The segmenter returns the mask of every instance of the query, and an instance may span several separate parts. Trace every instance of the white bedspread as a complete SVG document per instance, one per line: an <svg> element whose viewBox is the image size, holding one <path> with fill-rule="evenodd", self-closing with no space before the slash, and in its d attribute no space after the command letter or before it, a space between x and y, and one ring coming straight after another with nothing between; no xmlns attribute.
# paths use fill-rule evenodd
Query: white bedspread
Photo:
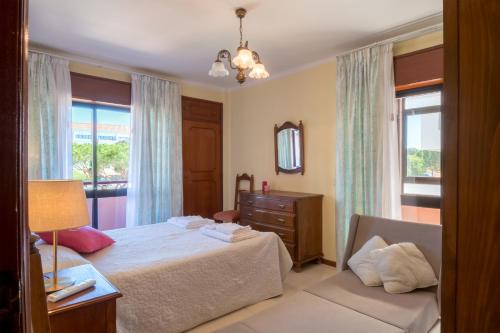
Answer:
<svg viewBox="0 0 500 333"><path fill-rule="evenodd" d="M119 288L123 295L117 302L117 324L119 332L143 333L152 332L181 332L207 321L248 305L282 294L283 290L282 282L287 272L291 269L292 261L281 239L275 233L262 233L257 237L235 243L228 243L202 235L199 230L186 230L164 223L152 225L107 231L106 233L117 241L112 246L85 257L114 284Z"/></svg>

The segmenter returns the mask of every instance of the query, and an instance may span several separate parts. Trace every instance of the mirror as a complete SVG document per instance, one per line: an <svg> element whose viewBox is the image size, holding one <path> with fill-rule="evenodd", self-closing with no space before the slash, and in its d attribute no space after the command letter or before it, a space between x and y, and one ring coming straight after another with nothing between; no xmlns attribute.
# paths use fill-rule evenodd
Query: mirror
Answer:
<svg viewBox="0 0 500 333"><path fill-rule="evenodd" d="M275 170L277 175L279 172L288 173L299 173L304 174L304 131L302 122L300 121L298 126L291 122L288 121L279 127L276 124L274 128L275 144Z"/></svg>

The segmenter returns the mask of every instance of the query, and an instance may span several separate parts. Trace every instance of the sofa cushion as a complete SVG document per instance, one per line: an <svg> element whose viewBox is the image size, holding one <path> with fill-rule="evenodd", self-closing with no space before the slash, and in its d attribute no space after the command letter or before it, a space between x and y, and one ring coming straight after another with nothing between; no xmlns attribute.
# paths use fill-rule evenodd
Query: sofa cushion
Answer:
<svg viewBox="0 0 500 333"><path fill-rule="evenodd" d="M420 250L412 243L405 242L390 245L385 248L372 250L369 255L373 260L374 266L379 274L384 286L385 291L392 293L403 293L410 292L418 288L425 288L437 285L438 281L434 273L432 268Z"/></svg>
<svg viewBox="0 0 500 333"><path fill-rule="evenodd" d="M362 216L354 214L351 218L349 229L349 233L345 251L340 261L337 263L342 270L348 269L347 262L353 253L356 253L369 239L376 235L381 236L388 245L403 242L410 242L414 243L426 258L433 268L435 275L438 276L440 272L441 262L442 226L438 225L398 221L376 217Z"/></svg>
<svg viewBox="0 0 500 333"><path fill-rule="evenodd" d="M381 286L383 283L379 274L376 269L374 263L374 259L370 255L371 251L382 249L387 247L387 243L379 236L376 235L367 241L348 261L348 265L353 272L357 275L366 286Z"/></svg>
<svg viewBox="0 0 500 333"><path fill-rule="evenodd" d="M437 301L435 291L424 289L405 294L389 294L381 287L366 287L355 274L348 270L339 273L310 288L305 290L309 293L354 310L402 329L407 332L427 332L434 324L438 319L439 314Z"/></svg>
<svg viewBox="0 0 500 333"><path fill-rule="evenodd" d="M400 333L405 332L398 328L324 299L305 292L301 291L275 306L230 326L214 331L218 333L300 333L308 332L321 333L363 333L367 332L374 333Z"/></svg>

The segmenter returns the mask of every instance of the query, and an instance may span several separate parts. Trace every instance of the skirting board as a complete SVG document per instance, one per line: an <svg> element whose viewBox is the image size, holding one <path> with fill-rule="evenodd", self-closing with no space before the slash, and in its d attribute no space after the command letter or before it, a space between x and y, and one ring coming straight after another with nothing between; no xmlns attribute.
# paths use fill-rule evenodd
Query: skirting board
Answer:
<svg viewBox="0 0 500 333"><path fill-rule="evenodd" d="M321 260L322 263L329 266L336 267L336 262L331 260L326 259L322 257Z"/></svg>

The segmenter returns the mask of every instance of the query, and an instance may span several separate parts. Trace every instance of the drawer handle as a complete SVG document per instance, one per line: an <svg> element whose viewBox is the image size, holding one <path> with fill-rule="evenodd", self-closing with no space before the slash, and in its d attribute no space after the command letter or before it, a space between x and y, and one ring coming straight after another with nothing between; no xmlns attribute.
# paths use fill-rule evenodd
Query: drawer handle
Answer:
<svg viewBox="0 0 500 333"><path fill-rule="evenodd" d="M246 202L250 205L253 204L253 201L250 200Z"/></svg>
<svg viewBox="0 0 500 333"><path fill-rule="evenodd" d="M285 205L283 204L279 204L278 207L282 209L286 208L285 207Z"/></svg>
<svg viewBox="0 0 500 333"><path fill-rule="evenodd" d="M254 215L251 213L247 213L247 216L252 217Z"/></svg>
<svg viewBox="0 0 500 333"><path fill-rule="evenodd" d="M285 223L285 219L281 218L277 218L277 221L283 223Z"/></svg>
<svg viewBox="0 0 500 333"><path fill-rule="evenodd" d="M278 235L281 237L285 237L286 235L286 234L278 232Z"/></svg>

